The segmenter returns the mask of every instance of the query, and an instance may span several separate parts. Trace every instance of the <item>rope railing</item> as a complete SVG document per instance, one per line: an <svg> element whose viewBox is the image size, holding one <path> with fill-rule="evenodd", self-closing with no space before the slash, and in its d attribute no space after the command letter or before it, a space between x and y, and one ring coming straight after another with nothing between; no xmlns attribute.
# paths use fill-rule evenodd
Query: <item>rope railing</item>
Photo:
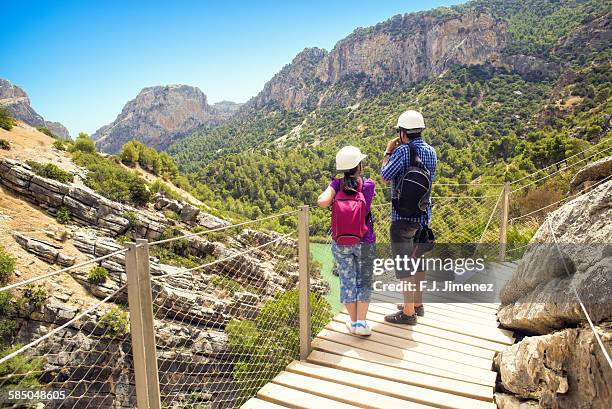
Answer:
<svg viewBox="0 0 612 409"><path fill-rule="evenodd" d="M611 139L601 139L598 143L594 144L583 150L566 158L552 164L541 169L536 170L536 171L525 176L510 182L511 184L515 184L527 179L531 178L538 174L554 167L558 167L560 164L565 163L569 160L582 155L596 148L601 145L606 145ZM601 134L602 137L607 131Z"/></svg>
<svg viewBox="0 0 612 409"><path fill-rule="evenodd" d="M606 182L612 178L612 175L610 175L593 184L580 190L576 193L559 200L552 203L529 212L509 219L510 224L511 223L518 220L531 216L558 204L564 202L571 200L600 185Z"/></svg>
<svg viewBox="0 0 612 409"><path fill-rule="evenodd" d="M604 154L610 151L612 151L612 147L609 147L588 157L582 159L564 168L558 170L554 172L536 180L512 190L510 193L514 193L521 190L538 183L542 181L550 178L562 172L566 171L570 168L578 164L582 163L591 159L599 155Z"/></svg>

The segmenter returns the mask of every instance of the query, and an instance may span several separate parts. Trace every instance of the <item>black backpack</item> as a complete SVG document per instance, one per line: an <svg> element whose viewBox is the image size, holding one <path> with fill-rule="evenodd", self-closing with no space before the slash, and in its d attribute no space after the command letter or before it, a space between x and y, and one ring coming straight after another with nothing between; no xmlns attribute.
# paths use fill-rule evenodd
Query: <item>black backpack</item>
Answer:
<svg viewBox="0 0 612 409"><path fill-rule="evenodd" d="M392 201L392 205L396 212L402 217L409 218L418 217L426 213L430 198L431 190L431 173L426 167L417 153L415 147L409 143L410 155L410 165L402 177L395 191Z"/></svg>

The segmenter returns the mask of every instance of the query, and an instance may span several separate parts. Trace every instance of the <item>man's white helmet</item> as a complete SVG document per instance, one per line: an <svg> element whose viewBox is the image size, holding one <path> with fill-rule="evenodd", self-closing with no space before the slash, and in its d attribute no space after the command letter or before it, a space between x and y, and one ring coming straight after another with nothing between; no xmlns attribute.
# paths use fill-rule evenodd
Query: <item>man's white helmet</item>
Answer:
<svg viewBox="0 0 612 409"><path fill-rule="evenodd" d="M425 127L424 119L421 113L417 111L413 110L407 110L400 115L398 119L396 128L401 128L406 129L408 133L417 133L422 131Z"/></svg>
<svg viewBox="0 0 612 409"><path fill-rule="evenodd" d="M361 152L359 148L352 146L345 146L339 150L336 156L336 169L339 171L347 171L352 169L356 167L367 156Z"/></svg>

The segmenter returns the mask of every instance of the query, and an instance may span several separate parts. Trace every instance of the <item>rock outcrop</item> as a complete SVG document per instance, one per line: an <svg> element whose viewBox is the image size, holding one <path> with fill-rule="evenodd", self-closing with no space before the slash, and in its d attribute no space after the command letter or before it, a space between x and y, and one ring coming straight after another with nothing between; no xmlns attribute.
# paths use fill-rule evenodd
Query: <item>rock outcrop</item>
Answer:
<svg viewBox="0 0 612 409"><path fill-rule="evenodd" d="M57 264L65 267L74 265L75 261L75 258L61 252L61 246L56 246L51 243L26 236L20 233L14 232L13 236L18 244L27 251L34 254L43 260L51 264Z"/></svg>
<svg viewBox="0 0 612 409"><path fill-rule="evenodd" d="M69 132L61 123L57 122L47 121L32 108L30 104L30 99L25 91L19 87L4 79L0 79L0 106L9 110L14 118L34 127L41 127L48 128L52 133L61 138L69 138Z"/></svg>
<svg viewBox="0 0 612 409"><path fill-rule="evenodd" d="M144 88L134 99L126 103L121 112L113 122L97 130L93 137L99 150L111 153L117 153L123 144L133 139L141 141L148 146L163 149L176 139L190 134L198 128L207 125L215 125L230 117L237 108L235 104L229 102L225 102L212 106L208 104L207 97L199 88L186 85L164 85Z"/></svg>
<svg viewBox="0 0 612 409"><path fill-rule="evenodd" d="M117 203L107 199L87 188L63 183L36 175L29 166L18 161L7 159L0 161L0 184L21 195L27 200L41 207L53 215L62 207L68 210L72 219L77 223L90 226L95 226L110 235L115 236L125 233L130 226L130 220L126 217L128 212L133 212L138 219L136 229L141 236L153 240L158 239L163 232L164 228L171 224L162 216L154 216L122 204Z"/></svg>
<svg viewBox="0 0 612 409"><path fill-rule="evenodd" d="M612 371L590 326L575 293L578 294L606 349L612 351L612 256L609 240L612 235L612 180L600 184L548 215L548 220L538 230L512 278L501 291L502 305L497 315L501 325L527 335L518 343L500 353L496 358L496 366L501 376L502 393L496 397L499 408L547 408L560 409L589 408L600 409L609 408L612 403L612 385L609 381ZM610 176L611 156L586 167L575 176L572 187L575 191Z"/></svg>
<svg viewBox="0 0 612 409"><path fill-rule="evenodd" d="M399 15L367 29L357 29L350 35L337 43L331 52L316 48L306 49L296 56L294 60L271 79L260 93L246 104L246 108L278 107L287 110L298 109L309 110L319 105L342 105L376 90L392 87L404 87L439 74L452 65L498 64L505 41L505 23L488 13L472 10L459 15L452 13L442 16L425 13Z"/></svg>

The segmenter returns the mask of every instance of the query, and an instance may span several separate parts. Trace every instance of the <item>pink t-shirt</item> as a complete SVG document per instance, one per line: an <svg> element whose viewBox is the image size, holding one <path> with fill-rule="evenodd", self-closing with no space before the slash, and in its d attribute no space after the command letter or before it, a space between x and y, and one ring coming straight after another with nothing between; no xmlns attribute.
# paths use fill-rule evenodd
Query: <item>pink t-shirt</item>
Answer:
<svg viewBox="0 0 612 409"><path fill-rule="evenodd" d="M368 179L364 179L362 190L365 199L368 212L370 212L372 202L375 195L375 183L372 179L366 178ZM367 218L366 223L368 230L362 240L363 243L367 243L371 244L376 242L376 238L373 226L373 221L371 215ZM341 178L333 178L330 183L330 186L334 189L335 193L339 191L341 182Z"/></svg>

